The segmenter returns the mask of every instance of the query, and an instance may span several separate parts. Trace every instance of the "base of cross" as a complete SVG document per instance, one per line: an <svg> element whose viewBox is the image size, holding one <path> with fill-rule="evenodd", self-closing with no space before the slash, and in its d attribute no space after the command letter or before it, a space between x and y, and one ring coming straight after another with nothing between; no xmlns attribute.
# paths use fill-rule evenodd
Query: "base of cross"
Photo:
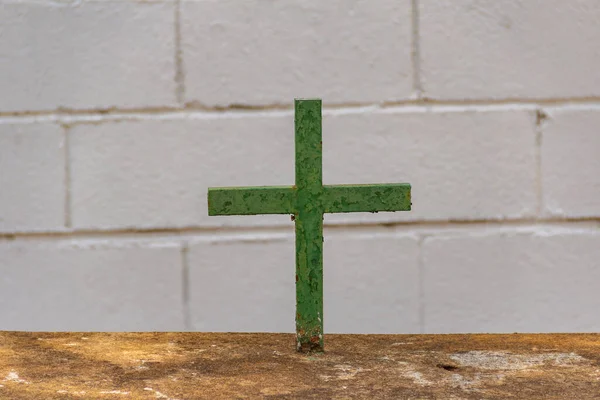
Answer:
<svg viewBox="0 0 600 400"><path fill-rule="evenodd" d="M295 337L291 334L131 333L68 333L0 332L0 399L65 399L78 398L101 399L220 399L243 398L385 398L449 398L596 399L600 391L600 334L480 335L327 335L328 352L309 355L295 352Z"/></svg>

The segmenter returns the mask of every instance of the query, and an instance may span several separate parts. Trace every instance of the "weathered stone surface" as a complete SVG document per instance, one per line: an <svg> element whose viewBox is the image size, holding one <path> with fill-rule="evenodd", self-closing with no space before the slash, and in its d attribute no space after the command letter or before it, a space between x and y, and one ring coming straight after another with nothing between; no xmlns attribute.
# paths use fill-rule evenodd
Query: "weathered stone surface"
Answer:
<svg viewBox="0 0 600 400"><path fill-rule="evenodd" d="M300 398L371 399L375 398L432 399L498 399L515 398L538 399L593 399L600 393L600 334L553 335L326 335L326 354L304 355L296 352L293 334L140 333L52 333L0 332L0 397L14 399L69 399L74 398L113 399L139 399Z"/></svg>

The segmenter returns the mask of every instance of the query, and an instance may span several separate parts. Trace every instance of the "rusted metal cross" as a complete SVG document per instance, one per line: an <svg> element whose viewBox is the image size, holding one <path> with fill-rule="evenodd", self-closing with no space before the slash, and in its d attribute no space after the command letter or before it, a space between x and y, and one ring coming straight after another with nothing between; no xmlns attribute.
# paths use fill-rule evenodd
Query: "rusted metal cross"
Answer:
<svg viewBox="0 0 600 400"><path fill-rule="evenodd" d="M334 213L394 211L409 211L411 207L411 187L408 183L356 185L322 185L322 120L320 99L295 99L295 186L238 187L208 188L208 212L211 216L220 215L293 214L295 222L296 252L296 330L298 351L323 351L323 213Z"/></svg>

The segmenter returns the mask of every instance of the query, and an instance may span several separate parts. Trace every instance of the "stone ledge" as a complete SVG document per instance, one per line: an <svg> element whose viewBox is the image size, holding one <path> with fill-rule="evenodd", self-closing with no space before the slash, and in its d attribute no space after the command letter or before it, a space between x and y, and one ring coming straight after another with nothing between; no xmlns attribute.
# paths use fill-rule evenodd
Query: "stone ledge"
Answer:
<svg viewBox="0 0 600 400"><path fill-rule="evenodd" d="M372 399L380 398L409 399L496 399L515 398L538 399L596 399L600 392L600 334L418 335L325 335L325 354L302 355L295 351L293 334L174 333L68 333L0 332L0 398L15 399L214 399L227 398Z"/></svg>

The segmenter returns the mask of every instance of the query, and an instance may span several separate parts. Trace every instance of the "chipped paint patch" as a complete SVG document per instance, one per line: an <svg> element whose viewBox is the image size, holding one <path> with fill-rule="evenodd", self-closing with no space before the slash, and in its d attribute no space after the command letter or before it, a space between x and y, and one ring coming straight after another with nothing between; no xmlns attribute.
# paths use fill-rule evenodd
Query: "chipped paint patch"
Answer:
<svg viewBox="0 0 600 400"><path fill-rule="evenodd" d="M319 375L320 378L325 381L336 380L350 380L355 378L358 373L363 371L363 368L358 367L354 367L350 365L335 365L334 368L335 372L335 376L327 375Z"/></svg>
<svg viewBox="0 0 600 400"><path fill-rule="evenodd" d="M292 393L288 390L282 390L278 388L272 388L268 387L260 390L261 395L270 396L282 396L291 394Z"/></svg>
<svg viewBox="0 0 600 400"><path fill-rule="evenodd" d="M535 354L515 354L510 352L472 351L462 353L457 353L450 355L451 359L463 366L487 370L520 370L540 366L548 362L558 366L569 366L583 362L586 359L574 353L557 353Z"/></svg>
<svg viewBox="0 0 600 400"><path fill-rule="evenodd" d="M73 395L77 397L81 397L86 395L88 393L85 391L78 391L70 392L66 390L58 390L57 393L62 394L66 394Z"/></svg>
<svg viewBox="0 0 600 400"><path fill-rule="evenodd" d="M339 371L340 371L337 375L337 379L344 380L353 379L359 372L363 371L363 369L359 367L354 367L350 365L335 365L334 368Z"/></svg>
<svg viewBox="0 0 600 400"><path fill-rule="evenodd" d="M423 374L419 372L412 370L408 370L410 371L405 371L402 375L407 378L411 379L414 383L419 385L422 386L428 386L432 384L432 382L424 378Z"/></svg>
<svg viewBox="0 0 600 400"><path fill-rule="evenodd" d="M464 376L460 374L452 374L450 378L447 379L449 386L455 387L467 392L479 392L478 388L483 385L498 385L504 382L504 374L487 374L475 373L472 377Z"/></svg>
<svg viewBox="0 0 600 400"><path fill-rule="evenodd" d="M150 391L154 392L156 398L159 399L176 400L178 399L172 398L158 391L148 387L145 387L144 390L146 391Z"/></svg>
<svg viewBox="0 0 600 400"><path fill-rule="evenodd" d="M30 384L28 381L21 379L16 371L12 370L13 371L10 371L4 379L5 382L12 382Z"/></svg>
<svg viewBox="0 0 600 400"><path fill-rule="evenodd" d="M431 380L426 379L422 373L417 371L413 367L412 365L407 362L401 361L396 362L400 367L400 375L405 378L409 379L415 384L421 386L428 386L432 384Z"/></svg>
<svg viewBox="0 0 600 400"><path fill-rule="evenodd" d="M112 390L110 391L100 391L100 394L115 394L128 395L131 393L127 391L127 392L116 390Z"/></svg>
<svg viewBox="0 0 600 400"><path fill-rule="evenodd" d="M149 367L145 365L146 360L138 360L142 363L140 365L135 367L136 370L145 370L149 369Z"/></svg>

